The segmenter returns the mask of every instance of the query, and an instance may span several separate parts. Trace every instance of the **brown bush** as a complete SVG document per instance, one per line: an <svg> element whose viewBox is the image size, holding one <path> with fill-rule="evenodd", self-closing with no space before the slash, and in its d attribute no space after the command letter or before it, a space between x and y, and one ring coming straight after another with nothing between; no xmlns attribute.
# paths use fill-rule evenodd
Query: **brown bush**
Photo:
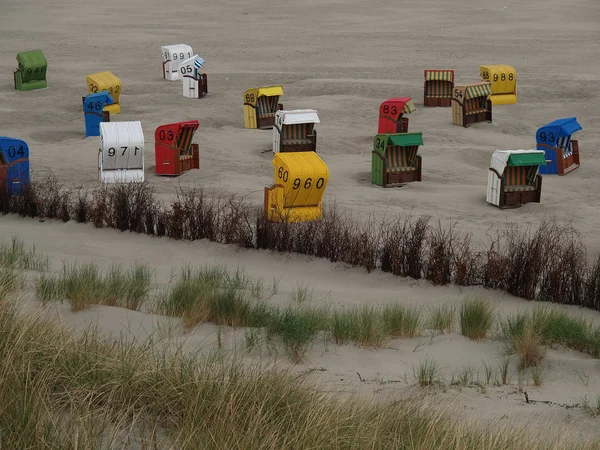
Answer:
<svg viewBox="0 0 600 450"><path fill-rule="evenodd" d="M64 221L92 222L95 226L188 240L206 239L216 242L244 247L305 254L364 268L369 272L377 268L395 275L417 279L424 278L434 284L481 285L525 298L584 306L600 311L600 258L590 267L580 236L569 226L560 226L553 220L544 220L534 233L513 224L490 238L488 248L474 252L469 235L460 235L454 223L446 226L438 222L432 227L427 216L416 218L404 215L379 221L372 217L366 222L361 222L333 204L325 205L322 220L302 223L270 223L265 220L262 208L255 207L242 198L217 192L210 195L203 189L180 190L172 205L165 208L147 183L105 185L95 188L90 195L81 189L76 196L61 186L53 176L49 175L36 180L19 195L9 195L4 186L0 187L0 214L14 213L24 217L58 218Z"/></svg>

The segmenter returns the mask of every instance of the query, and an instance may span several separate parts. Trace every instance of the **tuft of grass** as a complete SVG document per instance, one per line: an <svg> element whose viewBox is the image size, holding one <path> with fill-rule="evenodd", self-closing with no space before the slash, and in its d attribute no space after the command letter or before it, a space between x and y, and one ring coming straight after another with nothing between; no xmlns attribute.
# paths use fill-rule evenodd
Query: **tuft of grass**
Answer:
<svg viewBox="0 0 600 450"><path fill-rule="evenodd" d="M515 344L515 351L519 356L519 368L520 370L531 367L537 367L545 355L545 349L542 344L542 338L538 332L532 327L527 327L516 337Z"/></svg>
<svg viewBox="0 0 600 450"><path fill-rule="evenodd" d="M445 304L435 306L431 310L428 324L428 328L435 331L440 334L454 331L456 316L456 310L455 305Z"/></svg>
<svg viewBox="0 0 600 450"><path fill-rule="evenodd" d="M39 254L36 249L35 245L28 250L25 247L24 241L19 236L12 236L10 244L0 243L0 266L8 267L12 267L16 269L32 270L42 272L47 271L49 267L50 261L48 256Z"/></svg>
<svg viewBox="0 0 600 450"><path fill-rule="evenodd" d="M550 346L555 345L561 345L571 349L583 352L596 357L600 356L600 330L589 321L583 318L571 316L565 312L548 306L537 307L532 313L521 313L503 318L499 322L499 327L497 338L504 344L505 350L508 354L517 353L517 345L523 338L524 333L529 329L529 338L534 335L539 337L540 345Z"/></svg>
<svg viewBox="0 0 600 450"><path fill-rule="evenodd" d="M313 291L310 286L302 282L298 282L295 287L292 293L292 300L299 305L311 300L313 296Z"/></svg>
<svg viewBox="0 0 600 450"><path fill-rule="evenodd" d="M452 374L451 382L450 384L454 386L471 386L476 383L476 378L478 374L476 370L471 366L467 366L460 371Z"/></svg>
<svg viewBox="0 0 600 450"><path fill-rule="evenodd" d="M533 326L542 336L547 345L558 344L568 348L586 353L596 357L600 356L600 334L599 329L593 326L592 322L580 317L574 317L561 310L550 307L540 307L533 311L531 319Z"/></svg>
<svg viewBox="0 0 600 450"><path fill-rule="evenodd" d="M250 352L259 346L262 335L261 329L257 328L250 327L245 330L245 341L246 347Z"/></svg>
<svg viewBox="0 0 600 450"><path fill-rule="evenodd" d="M351 341L358 345L373 348L379 348L385 344L389 338L381 313L379 310L371 306L366 305L347 310L334 312L330 320L330 333L337 344L345 344Z"/></svg>
<svg viewBox="0 0 600 450"><path fill-rule="evenodd" d="M146 265L136 265L130 268L124 268L120 265L114 265L104 272L95 264L73 265L64 264L62 273L58 275L43 275L38 278L36 286L37 295L42 302L69 300L73 311L78 311L96 305L117 306L137 310L147 299L149 292L152 273Z"/></svg>
<svg viewBox="0 0 600 450"><path fill-rule="evenodd" d="M223 267L207 267L195 270L189 267L184 267L179 278L163 295L158 304L158 313L182 317L185 326L189 328L205 321L215 322L219 325L261 327L268 323L272 314L265 300L254 297L262 290L239 269L232 273Z"/></svg>
<svg viewBox="0 0 600 450"><path fill-rule="evenodd" d="M13 293L18 289L21 284L21 279L18 272L14 267L10 266L0 265L0 302L6 299Z"/></svg>
<svg viewBox="0 0 600 450"><path fill-rule="evenodd" d="M595 417L600 416L600 395L596 395L591 401L586 395L581 402L583 410L589 415Z"/></svg>
<svg viewBox="0 0 600 450"><path fill-rule="evenodd" d="M503 385L504 385L508 384L509 380L509 373L511 358L509 357L504 357L498 362L498 366L500 375L500 380Z"/></svg>
<svg viewBox="0 0 600 450"><path fill-rule="evenodd" d="M431 386L439 382L440 378L440 369L438 363L432 359L428 357L418 363L417 367L413 367L413 375L415 380L418 385L422 387L426 387Z"/></svg>
<svg viewBox="0 0 600 450"><path fill-rule="evenodd" d="M278 335L282 340L286 350L294 362L301 361L316 337L318 332L321 327L322 315L321 311L310 309L297 309L289 307L274 316L268 325L267 330L270 336Z"/></svg>
<svg viewBox="0 0 600 450"><path fill-rule="evenodd" d="M407 308L399 304L385 306L381 312L386 332L394 338L412 338L421 334L422 330L421 309L413 307Z"/></svg>
<svg viewBox="0 0 600 450"><path fill-rule="evenodd" d="M490 385L492 381L495 377L495 371L492 365L487 363L484 360L483 364L484 372L486 383L486 385Z"/></svg>
<svg viewBox="0 0 600 450"><path fill-rule="evenodd" d="M541 386L543 382L545 374L545 372L541 365L537 364L538 365L531 366L530 373L531 371L532 380L535 386Z"/></svg>
<svg viewBox="0 0 600 450"><path fill-rule="evenodd" d="M485 300L480 298L466 298L461 305L460 314L460 326L461 334L473 340L478 340L486 338L493 324L494 312L494 308L492 304Z"/></svg>

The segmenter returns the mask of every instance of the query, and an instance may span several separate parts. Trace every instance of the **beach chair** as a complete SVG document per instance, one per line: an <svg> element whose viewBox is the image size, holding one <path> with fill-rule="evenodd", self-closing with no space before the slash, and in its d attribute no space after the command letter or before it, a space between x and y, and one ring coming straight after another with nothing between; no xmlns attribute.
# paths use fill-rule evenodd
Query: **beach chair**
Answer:
<svg viewBox="0 0 600 450"><path fill-rule="evenodd" d="M261 87L249 89L245 91L243 100L245 128L250 129L268 129L272 128L275 122L275 115L278 110L283 110L283 105L279 103L279 99L283 94L282 86L271 86L269 87Z"/></svg>
<svg viewBox="0 0 600 450"><path fill-rule="evenodd" d="M516 104L517 102L517 78L515 68L507 65L487 65L485 66L480 66L480 74L482 81L491 83L491 92L490 99L493 105Z"/></svg>
<svg viewBox="0 0 600 450"><path fill-rule="evenodd" d="M452 100L452 122L456 125L467 127L475 123L492 121L492 103L489 99L491 91L491 83L487 82L483 82L466 85L456 85L454 89Z"/></svg>
<svg viewBox="0 0 600 450"><path fill-rule="evenodd" d="M278 110L275 115L275 123L273 127L273 153L286 152L316 152L317 136L317 132L314 128L315 124L320 123L317 111L310 109L305 109L301 110Z"/></svg>
<svg viewBox="0 0 600 450"><path fill-rule="evenodd" d="M199 128L199 122L196 120L160 125L155 132L155 151L156 173L158 175L177 176L191 169L199 169L199 145L192 142L195 131Z"/></svg>
<svg viewBox="0 0 600 450"><path fill-rule="evenodd" d="M178 69L180 62L190 58L194 55L193 51L191 46L184 44L177 44L173 45L161 46L162 60L162 75L165 80L174 81L181 80L181 75Z"/></svg>
<svg viewBox="0 0 600 450"><path fill-rule="evenodd" d="M378 134L389 134L404 133L408 132L408 127L409 119L403 116L409 114L415 111L415 107L410 97L406 97L402 98L391 98L387 100L380 105L379 111Z"/></svg>
<svg viewBox="0 0 600 450"><path fill-rule="evenodd" d="M121 110L120 105L120 97L122 90L122 85L120 79L111 72L108 71L86 75L86 80L88 88L90 94L94 94L102 92L108 92L113 100L113 103L104 105L103 111L108 111L111 115L115 114L119 114ZM85 102L85 97L82 97L82 101Z"/></svg>
<svg viewBox="0 0 600 450"><path fill-rule="evenodd" d="M110 121L110 112L103 110L106 105L113 104L113 99L108 92L99 92L95 94L91 94L84 98L83 106L84 114L84 119L86 131L86 137L93 136L100 136L100 123Z"/></svg>
<svg viewBox="0 0 600 450"><path fill-rule="evenodd" d="M424 70L424 106L429 107L450 107L454 85L454 70Z"/></svg>
<svg viewBox="0 0 600 450"><path fill-rule="evenodd" d="M280 153L275 154L272 162L274 167L274 184L270 187L266 187L264 193L264 214L267 221L278 223L289 223L322 219L322 201L328 181L328 169L326 164L314 151L304 152Z"/></svg>
<svg viewBox="0 0 600 450"><path fill-rule="evenodd" d="M99 150L99 157L98 170L100 183L144 182L144 160L143 156L144 146L144 138L140 120L127 122L100 122L100 130L101 146Z"/></svg>
<svg viewBox="0 0 600 450"><path fill-rule="evenodd" d="M207 75L200 71L205 61L196 54L191 57L181 62L178 67L182 82L183 90L183 96L187 98L204 98L207 94Z"/></svg>
<svg viewBox="0 0 600 450"><path fill-rule="evenodd" d="M572 138L572 134L583 129L575 117L556 120L538 129L536 135L537 149L544 151L547 164L540 167L539 174L550 174L565 175L580 167L580 156L578 140Z"/></svg>
<svg viewBox="0 0 600 450"><path fill-rule="evenodd" d="M47 61L43 53L39 50L34 50L30 51L17 53L16 59L19 67L13 72L14 86L16 90L26 91L47 88Z"/></svg>
<svg viewBox="0 0 600 450"><path fill-rule="evenodd" d="M5 136L0 136L0 188L5 189L11 195L16 195L22 192L30 183L29 147L23 140Z"/></svg>
<svg viewBox="0 0 600 450"><path fill-rule="evenodd" d="M372 152L372 183L384 187L392 187L401 186L408 182L421 181L422 159L418 152L419 145L423 145L422 133L416 133L384 134L379 134L375 137L374 144L374 148Z"/></svg>
<svg viewBox="0 0 600 450"><path fill-rule="evenodd" d="M486 201L491 204L503 208L514 208L530 202L541 202L542 176L538 174L539 167L546 164L544 152L539 150L496 150L492 156L491 161L491 167L489 168Z"/></svg>

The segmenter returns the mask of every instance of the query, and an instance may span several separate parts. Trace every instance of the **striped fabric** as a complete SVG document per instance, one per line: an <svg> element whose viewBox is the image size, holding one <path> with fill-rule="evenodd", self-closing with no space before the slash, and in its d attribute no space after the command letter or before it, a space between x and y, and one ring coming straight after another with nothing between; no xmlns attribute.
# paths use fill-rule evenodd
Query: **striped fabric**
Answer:
<svg viewBox="0 0 600 450"><path fill-rule="evenodd" d="M413 102L411 101L407 101L404 106L402 110L402 113L405 114L409 114L415 111L416 109Z"/></svg>
<svg viewBox="0 0 600 450"><path fill-rule="evenodd" d="M504 173L504 179L505 181L504 192L518 192L535 191L536 187L535 184L537 172L537 166L531 166L527 167L523 166L514 167L506 166Z"/></svg>
<svg viewBox="0 0 600 450"><path fill-rule="evenodd" d="M557 147L561 148L562 150L562 158L565 159L572 155L573 153L572 145L571 143L570 136L566 136L566 137L559 138L557 141Z"/></svg>
<svg viewBox="0 0 600 450"><path fill-rule="evenodd" d="M271 106L269 102L269 97L265 96L260 96L257 100L257 105L259 116L260 118L273 117L275 113L272 111Z"/></svg>
<svg viewBox="0 0 600 450"><path fill-rule="evenodd" d="M180 157L192 156L192 151L191 147L194 131L194 127L186 127L184 126L181 131L178 137L177 142L177 146L180 150Z"/></svg>
<svg viewBox="0 0 600 450"><path fill-rule="evenodd" d="M313 142L307 136L313 133L314 123L303 123L299 124L283 125L283 131L282 140L287 144L309 144Z"/></svg>
<svg viewBox="0 0 600 450"><path fill-rule="evenodd" d="M425 70L425 81L443 81L454 82L454 72L450 70Z"/></svg>
<svg viewBox="0 0 600 450"><path fill-rule="evenodd" d="M475 98L468 99L464 101L465 114L470 115L481 113L486 111L487 105L487 97L477 97Z"/></svg>
<svg viewBox="0 0 600 450"><path fill-rule="evenodd" d="M418 146L403 147L391 145L387 149L387 168L389 172L403 172L416 170L415 163L418 150Z"/></svg>
<svg viewBox="0 0 600 450"><path fill-rule="evenodd" d="M201 57L197 56L194 61L194 65L196 69L198 69L202 68L204 64L204 60Z"/></svg>
<svg viewBox="0 0 600 450"><path fill-rule="evenodd" d="M275 113L277 111L279 102L279 96L270 96L268 98L271 112Z"/></svg>
<svg viewBox="0 0 600 450"><path fill-rule="evenodd" d="M434 81L426 81L426 89L425 98L452 98L453 82L449 81L438 80Z"/></svg>
<svg viewBox="0 0 600 450"><path fill-rule="evenodd" d="M478 97L483 97L487 98L491 93L491 84L487 83L488 84L482 84L467 86L465 90L465 99L470 99Z"/></svg>

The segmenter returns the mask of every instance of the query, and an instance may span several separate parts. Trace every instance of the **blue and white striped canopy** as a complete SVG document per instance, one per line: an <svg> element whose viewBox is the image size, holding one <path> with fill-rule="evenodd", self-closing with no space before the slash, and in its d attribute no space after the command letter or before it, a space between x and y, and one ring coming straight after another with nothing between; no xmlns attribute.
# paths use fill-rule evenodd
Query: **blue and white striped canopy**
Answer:
<svg viewBox="0 0 600 450"><path fill-rule="evenodd" d="M204 65L204 61L201 57L197 56L195 59L194 64L196 69L199 69Z"/></svg>

